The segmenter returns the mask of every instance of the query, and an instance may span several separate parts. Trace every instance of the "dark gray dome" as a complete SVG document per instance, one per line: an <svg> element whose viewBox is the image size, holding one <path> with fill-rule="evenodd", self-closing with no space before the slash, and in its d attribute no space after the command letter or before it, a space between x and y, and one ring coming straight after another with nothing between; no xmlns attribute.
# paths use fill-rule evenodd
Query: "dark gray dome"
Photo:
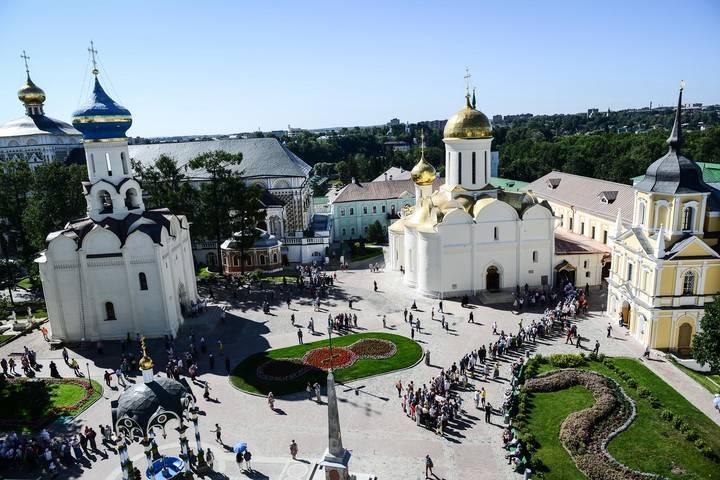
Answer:
<svg viewBox="0 0 720 480"><path fill-rule="evenodd" d="M172 418L181 418L184 411L182 398L191 395L187 388L179 382L165 377L155 377L152 383L137 383L124 391L113 406L113 420L116 424L120 422L126 422L126 428L133 428L132 422L144 431L148 431L151 427L163 425Z"/></svg>

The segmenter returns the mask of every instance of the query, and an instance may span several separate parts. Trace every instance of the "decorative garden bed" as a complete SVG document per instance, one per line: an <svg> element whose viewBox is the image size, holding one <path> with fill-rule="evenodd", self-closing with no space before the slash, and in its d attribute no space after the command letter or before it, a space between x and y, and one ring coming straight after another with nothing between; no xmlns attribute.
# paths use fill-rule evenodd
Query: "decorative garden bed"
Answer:
<svg viewBox="0 0 720 480"><path fill-rule="evenodd" d="M332 360L327 340L255 354L242 361L232 372L231 381L236 387L249 393L264 394L270 391L277 395L303 390L307 382L324 384L326 372L331 366L335 372L336 381L341 382L389 372L414 365L422 356L422 348L413 340L397 335L385 333L360 333L333 338Z"/></svg>
<svg viewBox="0 0 720 480"><path fill-rule="evenodd" d="M0 414L0 429L21 429L36 430L60 416L72 416L77 415L99 398L102 393L102 388L98 383L93 381L91 386L87 380L71 378L67 379L44 378L30 379L23 377L18 377L0 380L0 399L3 404L3 410Z"/></svg>

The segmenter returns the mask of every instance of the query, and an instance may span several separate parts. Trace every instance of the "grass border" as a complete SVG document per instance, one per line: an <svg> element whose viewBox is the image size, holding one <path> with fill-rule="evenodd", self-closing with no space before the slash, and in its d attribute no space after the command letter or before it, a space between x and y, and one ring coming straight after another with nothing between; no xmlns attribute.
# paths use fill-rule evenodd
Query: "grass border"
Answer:
<svg viewBox="0 0 720 480"><path fill-rule="evenodd" d="M676 367L703 387L713 394L720 393L720 385L712 380L709 376L716 376L720 379L720 375L695 371L679 363L671 356L665 357Z"/></svg>

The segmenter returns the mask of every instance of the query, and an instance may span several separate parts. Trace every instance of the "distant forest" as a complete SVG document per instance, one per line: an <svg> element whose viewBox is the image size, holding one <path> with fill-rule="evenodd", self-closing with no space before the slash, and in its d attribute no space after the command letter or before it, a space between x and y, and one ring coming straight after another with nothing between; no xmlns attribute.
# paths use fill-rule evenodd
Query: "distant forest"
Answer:
<svg viewBox="0 0 720 480"><path fill-rule="evenodd" d="M674 118L673 108L600 112L589 116L585 114L528 116L509 116L493 125L493 150L498 150L500 155L499 176L519 180L532 181L554 169L629 184L631 178L644 173L648 165L667 151L666 141ZM418 142L420 128L425 129L426 145L426 158L442 173L444 169L444 149L441 130L429 128L427 123L416 124L366 129L343 129L340 133L323 135L303 131L282 139L293 152L314 167L316 173L347 182L353 178L369 182L391 166L409 169L416 163L420 153ZM684 155L698 162L720 163L720 108L683 110L684 140L682 151ZM384 143L390 140L409 142L413 147L408 151L395 151Z"/></svg>

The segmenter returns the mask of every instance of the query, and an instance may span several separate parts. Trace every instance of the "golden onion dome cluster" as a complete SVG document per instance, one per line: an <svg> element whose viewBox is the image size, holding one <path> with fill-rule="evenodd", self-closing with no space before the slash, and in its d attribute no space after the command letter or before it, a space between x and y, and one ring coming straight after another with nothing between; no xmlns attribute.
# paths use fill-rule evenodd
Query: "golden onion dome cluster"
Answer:
<svg viewBox="0 0 720 480"><path fill-rule="evenodd" d="M18 91L18 97L24 104L28 105L36 105L43 104L46 98L45 93L41 88L34 84L28 75L25 83Z"/></svg>
<svg viewBox="0 0 720 480"><path fill-rule="evenodd" d="M468 98L465 107L458 111L449 118L444 128L443 137L447 139L453 138L464 139L480 139L492 137L492 127L491 123L486 115L480 111L472 107Z"/></svg>

